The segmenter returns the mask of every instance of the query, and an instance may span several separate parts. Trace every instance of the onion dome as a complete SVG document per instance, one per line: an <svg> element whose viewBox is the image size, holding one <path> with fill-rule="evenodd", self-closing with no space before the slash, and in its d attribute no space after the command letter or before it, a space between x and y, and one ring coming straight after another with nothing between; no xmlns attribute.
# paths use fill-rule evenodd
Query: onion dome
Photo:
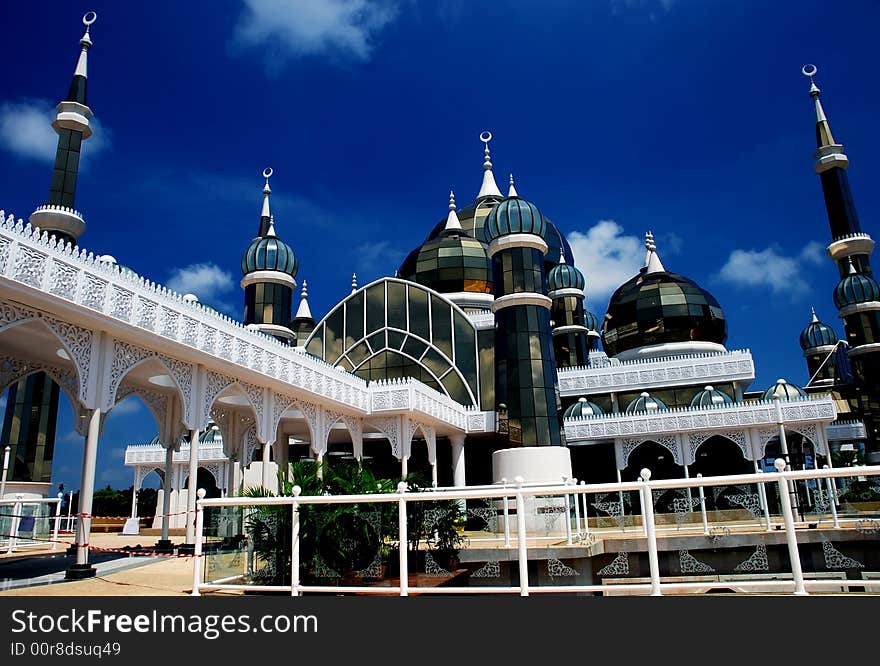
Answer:
<svg viewBox="0 0 880 666"><path fill-rule="evenodd" d="M652 411L667 409L667 405L659 399L652 396L647 392L642 392L639 397L635 399L626 407L625 412L628 413Z"/></svg>
<svg viewBox="0 0 880 666"><path fill-rule="evenodd" d="M563 254L560 258L560 263L550 270L548 276L548 289L550 292L563 289L577 289L583 292L585 285L585 279L582 273L574 266L566 262Z"/></svg>
<svg viewBox="0 0 880 666"><path fill-rule="evenodd" d="M199 439L200 444L209 444L213 443L222 444L223 441L221 432L219 426L214 423L209 423L208 427L200 434Z"/></svg>
<svg viewBox="0 0 880 666"><path fill-rule="evenodd" d="M696 394L691 401L690 405L693 407L713 407L723 405L729 405L734 403L733 399L726 393L716 389L710 385L706 385L704 389Z"/></svg>
<svg viewBox="0 0 880 666"><path fill-rule="evenodd" d="M536 206L525 200L518 197L504 198L500 203L493 208L487 217L484 227L484 235L487 242L512 234L532 234L544 238L547 231L547 224L543 215Z"/></svg>
<svg viewBox="0 0 880 666"><path fill-rule="evenodd" d="M474 238L462 229L456 213L454 195L450 192L449 212L445 226L439 236L429 239L410 253L401 265L397 273L400 278L416 282L441 293L459 293L463 292L487 294L492 294L492 270L490 261L487 256L485 244Z"/></svg>
<svg viewBox="0 0 880 666"><path fill-rule="evenodd" d="M584 397L580 397L578 401L567 408L563 414L563 418L583 418L593 416L600 416L604 414L603 410L597 405Z"/></svg>
<svg viewBox="0 0 880 666"><path fill-rule="evenodd" d="M600 324L598 317L593 313L587 310L584 310L584 324L589 331L598 332Z"/></svg>
<svg viewBox="0 0 880 666"><path fill-rule="evenodd" d="M644 266L637 275L619 287L612 295L603 324L602 339L604 347L610 357L631 350L649 346L679 343L695 343L694 350L706 351L723 345L727 338L726 321L721 307L713 296L691 280L681 275L666 271L657 255L653 235L649 232L646 236L647 255Z"/></svg>
<svg viewBox="0 0 880 666"><path fill-rule="evenodd" d="M866 274L857 272L850 257L849 264L849 273L839 282L834 291L833 299L838 309L861 303L876 301L880 301L880 286L874 278Z"/></svg>
<svg viewBox="0 0 880 666"><path fill-rule="evenodd" d="M832 327L824 323L819 320L814 309L812 311L812 320L804 330L800 333L800 345L803 350L835 345L838 341L838 337Z"/></svg>
<svg viewBox="0 0 880 666"><path fill-rule="evenodd" d="M783 400L793 399L801 397L807 397L806 391L797 385L786 382L786 380L779 378L776 383L768 388L764 393L762 397L764 401L770 401L777 397Z"/></svg>

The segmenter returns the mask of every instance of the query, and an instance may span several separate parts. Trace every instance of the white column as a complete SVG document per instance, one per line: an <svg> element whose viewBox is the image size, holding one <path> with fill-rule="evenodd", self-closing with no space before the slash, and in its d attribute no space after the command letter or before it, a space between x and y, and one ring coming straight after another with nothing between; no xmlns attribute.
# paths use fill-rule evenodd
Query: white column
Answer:
<svg viewBox="0 0 880 666"><path fill-rule="evenodd" d="M200 432L197 428L190 431L189 468L189 475L187 501L186 524L186 544L195 544L195 525L197 493L197 478L199 443Z"/></svg>
<svg viewBox="0 0 880 666"><path fill-rule="evenodd" d="M431 463L432 487L436 488L438 485L438 474L437 465L436 461Z"/></svg>
<svg viewBox="0 0 880 666"><path fill-rule="evenodd" d="M76 564L83 569L88 563L88 544L90 532L98 442L101 419L101 412L99 408L90 411L87 435L84 449L79 501L79 516L76 541L77 547Z"/></svg>
<svg viewBox="0 0 880 666"><path fill-rule="evenodd" d="M237 461L233 458L229 456L226 466L226 496L231 496L236 492L235 473L237 465Z"/></svg>
<svg viewBox="0 0 880 666"><path fill-rule="evenodd" d="M773 398L775 407L779 432L780 447L785 464L785 471L791 471L789 452L785 430L781 406L781 401L778 395ZM795 521L800 521L797 493L794 481L789 480L788 483L792 513Z"/></svg>
<svg viewBox="0 0 880 666"><path fill-rule="evenodd" d="M132 494L131 519L137 517L137 499L139 480L139 474L140 470L138 466L134 466L134 474Z"/></svg>
<svg viewBox="0 0 880 666"><path fill-rule="evenodd" d="M163 483L162 527L162 531L161 540L165 542L169 541L169 527L171 503L171 481L173 473L173 448L169 445L165 453L165 467Z"/></svg>
<svg viewBox="0 0 880 666"><path fill-rule="evenodd" d="M401 479L405 479L408 473L408 456L404 455L401 458Z"/></svg>
<svg viewBox="0 0 880 666"><path fill-rule="evenodd" d="M265 442L262 446L262 471L261 484L264 489L269 489L270 478L269 477L269 467L271 452L271 443Z"/></svg>
<svg viewBox="0 0 880 666"><path fill-rule="evenodd" d="M453 485L457 487L462 487L466 485L465 453L464 454L465 435L462 433L456 433L449 436L452 452Z"/></svg>

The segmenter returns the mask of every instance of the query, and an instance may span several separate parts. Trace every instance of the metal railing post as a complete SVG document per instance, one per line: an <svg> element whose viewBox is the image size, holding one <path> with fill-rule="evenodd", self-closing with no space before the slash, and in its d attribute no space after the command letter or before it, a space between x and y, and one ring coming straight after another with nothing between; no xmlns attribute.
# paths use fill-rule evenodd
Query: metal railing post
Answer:
<svg viewBox="0 0 880 666"><path fill-rule="evenodd" d="M803 576L794 524L794 519L791 498L789 494L789 482L783 473L786 468L786 461L781 458L777 458L774 465L780 474L778 482L781 506L785 525L786 537L794 582L795 582L795 595L806 595Z"/></svg>
<svg viewBox="0 0 880 666"><path fill-rule="evenodd" d="M640 474L643 484L641 491L643 510L643 522L645 522L651 584L651 596L661 596L658 550L655 530L652 492L649 483L651 473L649 469L643 468Z"/></svg>
<svg viewBox="0 0 880 666"><path fill-rule="evenodd" d="M509 548L511 544L510 539L509 505L509 499L506 493L502 500L503 510L504 543L506 548ZM507 489L508 482L506 478L502 478L501 481L504 488Z"/></svg>
<svg viewBox="0 0 880 666"><path fill-rule="evenodd" d="M581 500L583 504L584 532L585 537L589 539L590 535L588 517L588 500L587 493L585 492L581 494ZM580 483L581 486L586 486L585 481L581 480Z"/></svg>
<svg viewBox="0 0 880 666"><path fill-rule="evenodd" d="M407 526L407 514L405 494L407 491L407 484L403 481L398 484L397 489L401 496L398 507L399 523L399 580L400 596L408 596L408 549Z"/></svg>
<svg viewBox="0 0 880 666"><path fill-rule="evenodd" d="M514 479L516 488L517 531L518 545L518 558L520 585L520 596L529 596L527 542L526 538L527 536L525 514L525 499L522 489L524 481L523 477L518 476Z"/></svg>
<svg viewBox="0 0 880 666"><path fill-rule="evenodd" d="M704 534L704 535L708 536L709 532L704 488L701 484L698 488L699 499L701 510L701 516ZM698 473L696 478L702 478L702 474Z"/></svg>
<svg viewBox="0 0 880 666"><path fill-rule="evenodd" d="M7 551L7 554L12 554L15 548L20 521L20 517L22 509L21 504L22 494L15 495L16 501L13 505L13 513L11 521L11 526Z"/></svg>
<svg viewBox="0 0 880 666"><path fill-rule="evenodd" d="M572 496L575 512L575 532L579 540L581 539L580 516L580 499L579 495L575 493ZM577 484L577 479L572 479L573 486Z"/></svg>
<svg viewBox="0 0 880 666"><path fill-rule="evenodd" d="M836 530L840 528L836 504L836 492L832 477L829 477L825 479L828 496L828 501L833 521L833 525ZM822 469L829 469L829 465L825 464Z"/></svg>
<svg viewBox="0 0 880 666"><path fill-rule="evenodd" d="M61 504L63 493L58 492L57 496L58 500L56 506L52 536L52 540L51 549L56 551L60 527L61 513Z"/></svg>
<svg viewBox="0 0 880 666"><path fill-rule="evenodd" d="M642 531L644 536L647 537L648 533L646 517L646 503L651 505L651 509L653 513L653 496L646 496L641 491L638 493L642 525Z"/></svg>
<svg viewBox="0 0 880 666"><path fill-rule="evenodd" d="M570 511L571 511L570 504L570 495L566 492L563 496L565 504L565 510L564 514L566 534L566 545L573 545L572 526ZM570 479L565 479L564 484L569 487L573 481Z"/></svg>
<svg viewBox="0 0 880 666"><path fill-rule="evenodd" d="M193 563L193 588L190 596L200 596L201 563L203 539L204 515L204 508L201 501L205 498L206 493L205 489L199 488L196 494L197 498L195 512L194 544ZM195 479L192 479L191 487L195 485Z"/></svg>
<svg viewBox="0 0 880 666"><path fill-rule="evenodd" d="M296 500L300 495L302 491L300 486L296 485L292 488L294 499L291 505L292 516L291 537L291 596L299 596L300 576L300 542L299 535L300 527L299 504Z"/></svg>

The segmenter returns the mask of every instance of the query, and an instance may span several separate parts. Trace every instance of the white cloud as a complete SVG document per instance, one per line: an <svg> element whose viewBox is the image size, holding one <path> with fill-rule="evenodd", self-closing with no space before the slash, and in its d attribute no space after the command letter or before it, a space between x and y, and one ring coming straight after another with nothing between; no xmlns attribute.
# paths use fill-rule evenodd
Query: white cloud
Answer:
<svg viewBox="0 0 880 666"><path fill-rule="evenodd" d="M785 256L777 246L772 246L759 250L734 249L717 275L720 280L736 287L749 288L765 288L775 295L786 295L795 301L810 292L810 286L804 278L803 264L820 264L823 260L821 244L812 240L793 256Z"/></svg>
<svg viewBox="0 0 880 666"><path fill-rule="evenodd" d="M586 299L594 308L604 310L610 296L616 288L635 275L643 265L645 253L643 241L640 237L624 234L623 226L612 220L601 220L585 232L573 231L567 237L571 246L576 264L586 278Z"/></svg>
<svg viewBox="0 0 880 666"><path fill-rule="evenodd" d="M246 46L266 45L278 54L296 57L326 53L363 61L369 59L374 48L377 33L395 18L398 10L392 0L244 0L246 11L236 27L235 37L237 42Z"/></svg>
<svg viewBox="0 0 880 666"><path fill-rule="evenodd" d="M5 149L22 157L50 163L54 162L58 136L51 126L55 116L55 107L49 101L28 99L15 102L6 102L0 105L0 143ZM110 144L110 134L95 117L89 121L94 134L85 142L82 154L84 158L90 155L94 155L108 148Z"/></svg>
<svg viewBox="0 0 880 666"><path fill-rule="evenodd" d="M113 408L111 413L118 416L121 415L127 415L136 413L140 411L142 403L138 398L130 397L125 399L115 406Z"/></svg>
<svg viewBox="0 0 880 666"><path fill-rule="evenodd" d="M195 294L201 302L209 304L225 305L223 299L233 288L235 284L231 273L222 269L214 263L197 263L175 269L167 281L166 286L182 294L191 293Z"/></svg>
<svg viewBox="0 0 880 666"><path fill-rule="evenodd" d="M372 242L364 243L354 248L353 253L357 257L356 264L359 280L359 285L362 286L380 275L394 275L405 256L405 252L394 246L387 239L379 242Z"/></svg>

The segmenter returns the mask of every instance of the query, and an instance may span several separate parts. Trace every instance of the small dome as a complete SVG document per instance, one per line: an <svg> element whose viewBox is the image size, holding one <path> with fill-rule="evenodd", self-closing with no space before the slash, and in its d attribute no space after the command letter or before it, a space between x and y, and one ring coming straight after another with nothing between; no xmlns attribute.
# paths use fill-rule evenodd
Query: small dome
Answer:
<svg viewBox="0 0 880 666"><path fill-rule="evenodd" d="M581 397L578 401L567 408L563 414L563 418L582 418L592 416L599 416L605 414L599 406L592 402L588 401L586 397Z"/></svg>
<svg viewBox="0 0 880 666"><path fill-rule="evenodd" d="M543 215L536 206L518 197L510 197L503 200L491 210L485 221L484 234L487 242L511 234L533 234L545 238L547 227Z"/></svg>
<svg viewBox="0 0 880 666"><path fill-rule="evenodd" d="M452 232L444 231L440 236L428 240L409 254L398 270L398 277L418 283L441 293L469 292L474 293L492 293L492 269L484 244L463 231Z"/></svg>
<svg viewBox="0 0 880 666"><path fill-rule="evenodd" d="M565 263L560 263L550 270L548 276L548 289L550 292L562 289L577 289L583 291L585 286L585 279L581 271L571 264Z"/></svg>
<svg viewBox="0 0 880 666"><path fill-rule="evenodd" d="M834 346L838 341L838 337L832 327L822 322L821 322L813 310L812 320L804 330L800 333L800 345L803 350L826 346Z"/></svg>
<svg viewBox="0 0 880 666"><path fill-rule="evenodd" d="M766 390L763 395L763 400L768 401L772 401L777 395L780 399L785 400L802 397L807 397L807 393L800 387L794 384L789 383L784 379L778 379L777 382Z"/></svg>
<svg viewBox="0 0 880 666"><path fill-rule="evenodd" d="M201 443L213 443L222 444L222 435L219 426L213 423L212 422L200 436L198 441Z"/></svg>
<svg viewBox="0 0 880 666"><path fill-rule="evenodd" d="M851 272L839 282L834 291L833 299L838 309L857 304L874 301L880 301L880 287L876 280L866 274Z"/></svg>
<svg viewBox="0 0 880 666"><path fill-rule="evenodd" d="M598 317L590 311L586 310L584 312L585 324L586 328L590 331L595 332L599 332L600 323Z"/></svg>
<svg viewBox="0 0 880 666"><path fill-rule="evenodd" d="M642 392L639 397L632 401L626 408L625 412L628 413L654 411L665 409L667 409L667 405L660 400L651 396L648 392Z"/></svg>
<svg viewBox="0 0 880 666"><path fill-rule="evenodd" d="M254 239L244 255L241 264L242 273L246 274L257 271L276 271L285 273L293 277L297 276L298 262L292 249L279 238L275 236L262 236Z"/></svg>
<svg viewBox="0 0 880 666"><path fill-rule="evenodd" d="M692 407L710 407L734 403L733 399L726 393L716 389L710 385L706 385L704 389L695 395L690 403Z"/></svg>

